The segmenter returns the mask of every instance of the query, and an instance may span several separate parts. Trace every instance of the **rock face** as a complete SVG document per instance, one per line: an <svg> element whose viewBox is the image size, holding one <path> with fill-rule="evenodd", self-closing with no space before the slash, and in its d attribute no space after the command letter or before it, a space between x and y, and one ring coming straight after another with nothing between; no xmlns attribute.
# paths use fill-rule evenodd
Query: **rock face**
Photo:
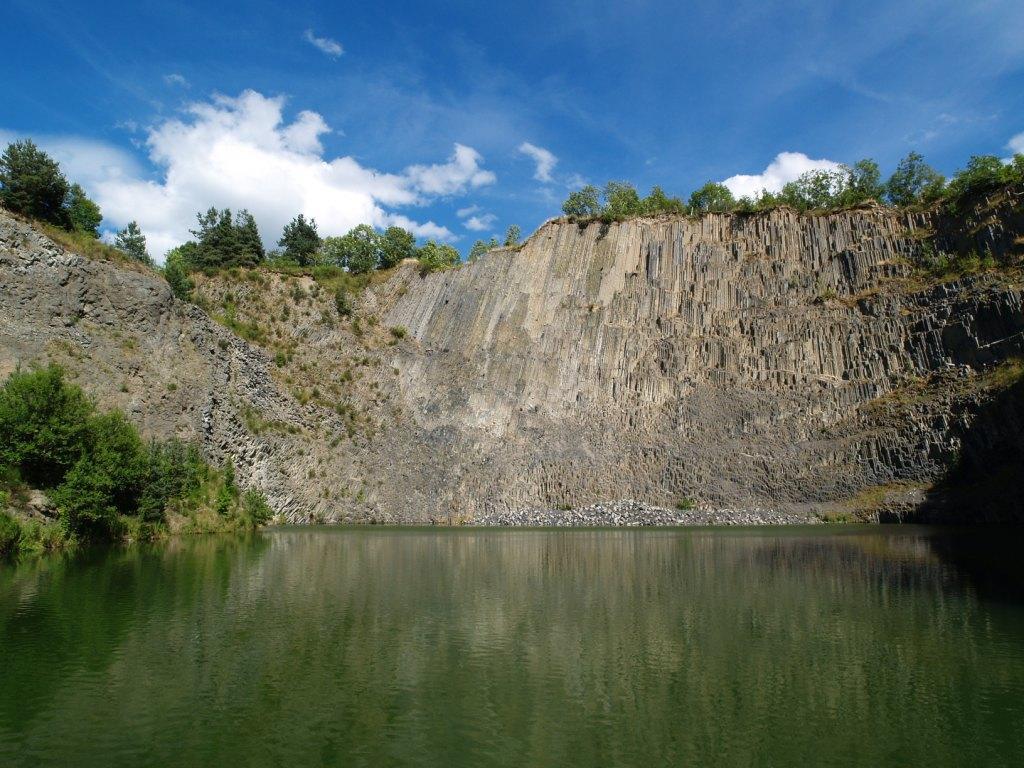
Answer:
<svg viewBox="0 0 1024 768"><path fill-rule="evenodd" d="M365 293L359 315L364 325L327 320L331 297L313 295L311 279L214 280L199 287L209 302L228 301L258 324L298 290L306 297L284 323L275 319L267 334L289 350L287 363L238 338L198 308L175 301L157 275L65 254L25 225L0 215L0 374L19 361L59 359L104 403L120 406L147 431L197 437L215 460L232 455L243 479L266 490L272 504L294 521L343 519L391 521L492 522L538 517L524 510L571 508L596 523L587 505L626 499L642 500L626 517L651 520L685 500L712 521L716 510L746 510L773 521L780 515L908 514L940 503L929 489L963 458L962 446L985 452L975 425L992 421L991 404L1005 400L1006 361L1024 353L1024 291L1004 273L936 284L915 279L910 263L926 247L987 250L1000 257L1021 246L1021 192L1012 190L957 219L870 207L817 216L778 210L764 214L644 219L608 225L549 221L520 248L494 250L474 264L421 278L409 264ZM1019 501L994 517L1020 516Z"/></svg>

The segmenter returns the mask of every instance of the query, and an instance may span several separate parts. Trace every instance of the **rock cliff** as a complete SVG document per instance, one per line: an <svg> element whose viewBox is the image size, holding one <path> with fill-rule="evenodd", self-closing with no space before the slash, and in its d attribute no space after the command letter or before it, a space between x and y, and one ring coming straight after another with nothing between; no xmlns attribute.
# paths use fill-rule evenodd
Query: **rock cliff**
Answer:
<svg viewBox="0 0 1024 768"><path fill-rule="evenodd" d="M338 318L331 297L312 279L261 271L202 279L196 292L209 311L175 300L159 277L149 271L67 254L27 225L0 214L0 375L20 362L60 361L104 404L121 407L148 432L196 437L214 460L232 456L243 479L266 490L272 504L292 520L482 520L511 510L557 508L632 498L670 508L682 502L712 509L763 509L799 517L974 514L942 484L967 463L978 469L996 444L1002 458L1021 450L1020 355L1024 354L1024 289L1012 269L944 281L922 278L913 268L925 249L988 252L1002 258L1022 250L1022 191L1009 189L958 218L931 212L907 214L876 206L807 216L783 209L761 214L641 219L620 223L549 221L520 248L494 250L476 263L422 278L410 263L367 288L354 321ZM1021 518L1021 500L1001 498L986 507L990 519Z"/></svg>

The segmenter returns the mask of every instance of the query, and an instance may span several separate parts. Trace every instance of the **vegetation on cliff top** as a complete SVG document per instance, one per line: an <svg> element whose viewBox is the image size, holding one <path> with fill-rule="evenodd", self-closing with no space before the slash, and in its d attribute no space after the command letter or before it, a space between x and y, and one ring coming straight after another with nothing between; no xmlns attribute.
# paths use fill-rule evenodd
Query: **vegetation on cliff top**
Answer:
<svg viewBox="0 0 1024 768"><path fill-rule="evenodd" d="M68 546L79 541L153 538L168 530L172 517L179 519L178 529L211 530L254 527L269 519L270 509L261 495L253 491L242 493L235 482L231 465L218 473L203 460L197 448L175 439L146 442L120 411L100 412L80 388L67 382L61 368L52 366L32 371L14 371L0 389L0 432L6 437L0 445L0 554ZM56 510L56 520L41 514L12 517L12 509L26 508L31 489L41 489Z"/></svg>
<svg viewBox="0 0 1024 768"><path fill-rule="evenodd" d="M562 212L570 218L583 221L599 220L609 222L665 213L695 215L718 212L751 213L786 206L801 212L838 210L873 201L899 207L917 207L940 203L954 213L967 199L1008 184L1024 183L1024 155L1019 154L1006 163L994 156L972 156L965 167L947 183L943 176L926 164L920 154L912 152L900 162L888 181L882 182L878 163L865 158L852 165L832 170L822 169L808 171L775 193L763 189L756 196L736 199L725 185L710 181L692 193L686 203L680 197L670 197L657 185L647 197L641 198L633 185L626 182L608 182L602 191L590 184L571 193L563 204Z"/></svg>

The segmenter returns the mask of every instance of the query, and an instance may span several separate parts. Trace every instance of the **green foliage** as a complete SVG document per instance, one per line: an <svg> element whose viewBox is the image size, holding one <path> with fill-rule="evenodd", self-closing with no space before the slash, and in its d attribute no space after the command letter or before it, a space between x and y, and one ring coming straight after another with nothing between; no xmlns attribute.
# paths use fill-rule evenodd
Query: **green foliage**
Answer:
<svg viewBox="0 0 1024 768"><path fill-rule="evenodd" d="M694 213L725 212L732 210L735 205L735 201L732 194L728 188L721 184L709 181L700 188L692 193L687 204Z"/></svg>
<svg viewBox="0 0 1024 768"><path fill-rule="evenodd" d="M391 226L386 229L380 241L379 269L387 269L395 266L405 259L416 257L415 237L412 233L398 226Z"/></svg>
<svg viewBox="0 0 1024 768"><path fill-rule="evenodd" d="M222 516L226 516L234 505L238 498L239 492L235 478L235 472L233 463L228 459L223 466L223 481L218 491L215 506L217 513Z"/></svg>
<svg viewBox="0 0 1024 768"><path fill-rule="evenodd" d="M421 265L420 270L422 274L451 268L461 263L461 257L458 251L450 245L439 244L430 239L424 246L419 249L418 256Z"/></svg>
<svg viewBox="0 0 1024 768"><path fill-rule="evenodd" d="M233 217L229 208L219 211L211 206L205 213L196 214L199 228L191 231L196 238L194 245L182 253L187 259L188 266L192 268L213 270L234 267L254 267L264 260L265 254L254 218L244 209Z"/></svg>
<svg viewBox="0 0 1024 768"><path fill-rule="evenodd" d="M87 197L82 187L75 183L70 186L65 202L65 207L67 211L68 222L73 230L87 234L95 238L99 237L98 227L102 221L102 216L99 206L93 201Z"/></svg>
<svg viewBox="0 0 1024 768"><path fill-rule="evenodd" d="M12 211L68 228L69 220L65 205L70 188L57 163L30 140L12 142L0 157L0 203Z"/></svg>
<svg viewBox="0 0 1024 768"><path fill-rule="evenodd" d="M944 177L924 162L923 156L915 152L910 152L899 164L887 182L885 192L887 200L894 205L903 207L931 202L939 198L942 194L945 182Z"/></svg>
<svg viewBox="0 0 1024 768"><path fill-rule="evenodd" d="M562 206L562 210L565 215L578 218L585 218L599 216L602 212L602 207L599 198L600 192L594 185L586 185L581 189L571 192Z"/></svg>
<svg viewBox="0 0 1024 768"><path fill-rule="evenodd" d="M654 186L649 194L642 202L642 207L644 215L654 215L662 213L685 213L686 207L682 200L676 197L668 197L660 186Z"/></svg>
<svg viewBox="0 0 1024 768"><path fill-rule="evenodd" d="M880 170L878 164L872 159L862 159L846 170L847 175L843 189L837 202L841 206L847 206L856 205L871 200L879 201L883 198L885 189L880 180Z"/></svg>
<svg viewBox="0 0 1024 768"><path fill-rule="evenodd" d="M344 285L340 285L337 289L334 296L335 306L340 316L345 317L349 317L352 315L354 308L353 300Z"/></svg>
<svg viewBox="0 0 1024 768"><path fill-rule="evenodd" d="M599 193L596 187L590 185L571 193L561 208L567 216L584 219L597 216L606 222L623 220L631 217L664 213L685 213L685 206L679 198L669 198L659 186L653 187L649 195L641 200L635 187L630 183L610 181L606 185L603 192L603 203L599 198Z"/></svg>
<svg viewBox="0 0 1024 768"><path fill-rule="evenodd" d="M208 477L209 469L195 445L173 438L165 442L152 441L147 449L145 478L138 502L138 516L144 521L154 523L162 520L167 509L174 502L195 494Z"/></svg>
<svg viewBox="0 0 1024 768"><path fill-rule="evenodd" d="M604 190L604 205L602 211L602 217L607 221L624 219L633 216L641 215L643 210L639 196L635 187L627 182L608 181Z"/></svg>
<svg viewBox="0 0 1024 768"><path fill-rule="evenodd" d="M362 224L355 227L342 237L338 239L337 248L338 256L334 263L346 268L353 274L366 273L374 269L380 259L380 236L370 225Z"/></svg>
<svg viewBox="0 0 1024 768"><path fill-rule="evenodd" d="M989 155L972 156L964 169L955 174L948 184L947 194L954 208L961 199L988 192L1004 184L1024 182L1024 155L1017 154L1010 163L1003 163L998 157Z"/></svg>
<svg viewBox="0 0 1024 768"><path fill-rule="evenodd" d="M844 170L814 169L804 173L795 181L787 183L780 192L778 198L781 203L789 205L800 211L831 208L839 205L840 197L846 187L848 175Z"/></svg>
<svg viewBox="0 0 1024 768"><path fill-rule="evenodd" d="M489 241L477 240L472 247L468 255L468 261L472 263L475 262L489 251L500 246L496 239L493 236Z"/></svg>
<svg viewBox="0 0 1024 768"><path fill-rule="evenodd" d="M289 223L284 228L282 236L277 245L284 247L284 257L301 266L309 266L314 262L316 254L321 247L322 241L317 231L315 219L306 220L304 215L300 213Z"/></svg>
<svg viewBox="0 0 1024 768"><path fill-rule="evenodd" d="M193 243L188 243L173 249L166 254L163 274L175 296L182 301L191 301L194 284L188 274L188 265L197 246Z"/></svg>
<svg viewBox="0 0 1024 768"><path fill-rule="evenodd" d="M124 229L118 232L115 238L115 246L131 258L146 264L152 264L147 251L146 239L136 221L131 221Z"/></svg>
<svg viewBox="0 0 1024 768"><path fill-rule="evenodd" d="M52 366L29 373L14 372L0 390L0 428L6 438L0 445L0 463L9 470L3 475L9 479L13 470L26 483L46 490L60 512L62 537L109 537L162 523L169 506L194 494L210 475L196 448L174 440L144 444L135 429L119 411L98 413L79 388L65 382L60 368ZM28 537L30 547L46 547L58 541L48 534L37 531ZM232 472L224 472L232 501L239 496Z"/></svg>
<svg viewBox="0 0 1024 768"><path fill-rule="evenodd" d="M512 224L507 229L504 242L504 246L509 247L518 245L521 238L521 231L519 225Z"/></svg>
<svg viewBox="0 0 1024 768"><path fill-rule="evenodd" d="M53 487L59 483L84 452L89 440L89 423L95 409L79 388L65 385L62 368L52 366L31 372L16 371L9 376L0 393L0 465L17 468L25 482L43 488Z"/></svg>
<svg viewBox="0 0 1024 768"><path fill-rule="evenodd" d="M256 528L269 522L273 513L263 494L251 488L242 495L239 513L241 525L246 528Z"/></svg>
<svg viewBox="0 0 1024 768"><path fill-rule="evenodd" d="M397 340L404 339L407 335L407 329L403 326L395 326L390 328L390 332L393 337Z"/></svg>
<svg viewBox="0 0 1024 768"><path fill-rule="evenodd" d="M19 550L22 536L21 525L2 509L0 509L0 558L11 556Z"/></svg>

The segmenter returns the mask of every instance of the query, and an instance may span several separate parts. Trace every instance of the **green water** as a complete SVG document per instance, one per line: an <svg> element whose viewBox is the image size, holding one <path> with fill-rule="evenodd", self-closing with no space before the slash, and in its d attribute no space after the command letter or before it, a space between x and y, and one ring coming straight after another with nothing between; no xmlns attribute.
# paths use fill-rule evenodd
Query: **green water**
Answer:
<svg viewBox="0 0 1024 768"><path fill-rule="evenodd" d="M1020 535L999 532L846 527L792 530L510 531L391 529L280 529L245 538L194 538L152 548L94 551L0 567L0 766L387 766L686 766L995 766L1024 764L1024 610Z"/></svg>

